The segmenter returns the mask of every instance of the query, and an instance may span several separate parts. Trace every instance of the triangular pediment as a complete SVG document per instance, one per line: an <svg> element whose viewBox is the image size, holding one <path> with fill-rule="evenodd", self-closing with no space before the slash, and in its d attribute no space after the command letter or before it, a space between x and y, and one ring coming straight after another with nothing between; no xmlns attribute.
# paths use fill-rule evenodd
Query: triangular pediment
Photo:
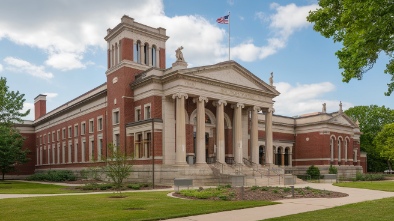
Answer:
<svg viewBox="0 0 394 221"><path fill-rule="evenodd" d="M348 121L350 120L345 117L346 116L340 115L338 115L334 117L329 120L328 122L331 123L343 125L350 126L354 126L352 122Z"/></svg>
<svg viewBox="0 0 394 221"><path fill-rule="evenodd" d="M276 96L280 94L275 88L266 83L262 80L237 63L233 61L229 61L213 65L201 67L191 68L184 71L184 74L197 77L220 82L234 85L238 85L241 87L246 87L252 89L260 90L266 92L275 94Z"/></svg>

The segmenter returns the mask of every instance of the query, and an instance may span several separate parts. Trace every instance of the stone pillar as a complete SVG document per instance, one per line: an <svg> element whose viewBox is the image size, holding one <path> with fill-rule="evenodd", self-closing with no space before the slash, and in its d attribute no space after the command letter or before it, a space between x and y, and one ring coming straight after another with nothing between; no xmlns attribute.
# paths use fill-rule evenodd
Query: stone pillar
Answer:
<svg viewBox="0 0 394 221"><path fill-rule="evenodd" d="M266 144L266 164L270 165L273 164L273 141L272 122L272 118L273 110L274 109L270 108L266 111L265 122Z"/></svg>
<svg viewBox="0 0 394 221"><path fill-rule="evenodd" d="M251 158L253 163L259 164L259 156L258 137L258 119L257 112L261 109L255 106L254 106L251 111L251 129L250 136L251 154Z"/></svg>
<svg viewBox="0 0 394 221"><path fill-rule="evenodd" d="M185 101L188 97L188 95L183 93L179 93L172 95L173 99L176 99L176 153L175 164L178 165L187 165L186 160L186 137L185 116Z"/></svg>
<svg viewBox="0 0 394 221"><path fill-rule="evenodd" d="M224 123L224 106L228 105L227 104L226 101L222 100L218 100L213 103L214 106L216 106L216 119L217 117L216 128L217 132L216 133L216 142L217 154L216 158L218 162L223 163L225 163L225 146Z"/></svg>
<svg viewBox="0 0 394 221"><path fill-rule="evenodd" d="M288 160L290 168L291 166L292 168L292 148L291 150L290 148L288 157L289 159Z"/></svg>
<svg viewBox="0 0 394 221"><path fill-rule="evenodd" d="M285 166L285 153L282 149L281 156L281 166Z"/></svg>
<svg viewBox="0 0 394 221"><path fill-rule="evenodd" d="M243 149L242 142L242 123L241 119L242 113L242 108L244 108L244 105L240 103L238 103L231 106L234 108L234 145L235 143L234 150L234 158L236 163L241 163L243 162L242 157L243 159L242 152L242 147Z"/></svg>
<svg viewBox="0 0 394 221"><path fill-rule="evenodd" d="M205 105L208 101L209 100L205 97L201 96L192 100L196 103L197 103L197 112L196 133L196 164L199 165L205 165L206 163L205 141Z"/></svg>
<svg viewBox="0 0 394 221"><path fill-rule="evenodd" d="M144 64L145 59L144 44L143 46L141 42L140 47L140 64Z"/></svg>

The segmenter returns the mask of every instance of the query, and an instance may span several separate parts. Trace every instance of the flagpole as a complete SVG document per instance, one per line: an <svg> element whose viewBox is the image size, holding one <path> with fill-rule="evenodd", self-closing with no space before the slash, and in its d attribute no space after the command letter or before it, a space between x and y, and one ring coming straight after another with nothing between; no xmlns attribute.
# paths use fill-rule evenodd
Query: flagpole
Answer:
<svg viewBox="0 0 394 221"><path fill-rule="evenodd" d="M228 45L229 49L228 47L229 53L229 62L230 60L230 12L228 12L228 33L229 31L228 38Z"/></svg>

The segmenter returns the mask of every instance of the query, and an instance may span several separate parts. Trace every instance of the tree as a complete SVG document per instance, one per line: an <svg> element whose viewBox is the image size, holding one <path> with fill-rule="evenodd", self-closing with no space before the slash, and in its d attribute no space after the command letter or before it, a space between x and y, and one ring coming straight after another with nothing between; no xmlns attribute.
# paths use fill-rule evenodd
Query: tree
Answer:
<svg viewBox="0 0 394 221"><path fill-rule="evenodd" d="M109 144L108 147L108 155L105 159L106 164L107 165L103 166L103 170L106 176L113 182L115 190L116 189L121 195L121 190L123 183L124 179L125 179L129 176L132 171L132 166L126 153L122 152L119 147L114 145L115 144Z"/></svg>
<svg viewBox="0 0 394 221"><path fill-rule="evenodd" d="M379 151L373 141L377 135L382 129L384 125L389 124L394 122L394 111L384 106L371 105L369 106L356 106L349 109L345 111L345 114L354 120L359 122L359 126L362 133L360 137L361 146L361 150L367 152L367 159L368 171L377 172L381 172L387 167L387 163L385 159L381 156Z"/></svg>
<svg viewBox="0 0 394 221"><path fill-rule="evenodd" d="M361 80L364 74L373 67L379 56L384 53L390 58L384 73L392 75L391 81L388 85L388 91L384 94L389 97L394 89L394 0L365 0L361 1L347 0L320 0L318 9L309 13L307 20L314 23L314 30L321 33L326 38L333 38L334 42L343 42L343 48L335 53L339 60L339 67L345 69L342 73L343 78L342 82L348 82L353 78Z"/></svg>
<svg viewBox="0 0 394 221"><path fill-rule="evenodd" d="M380 154L383 158L387 159L389 167L389 170L392 170L391 162L394 160L394 123L390 123L392 124L386 124L383 128L377 135L374 140L374 144L376 145L377 149L380 153Z"/></svg>
<svg viewBox="0 0 394 221"><path fill-rule="evenodd" d="M1 77L0 80L0 124L4 124L11 125L15 123L22 122L23 122L22 117L26 116L30 113L30 109L25 112L20 112L23 108L23 103L25 102L24 95L25 94L20 94L19 91L15 92L13 91L9 91L9 88L6 83L7 83L6 78Z"/></svg>
<svg viewBox="0 0 394 221"><path fill-rule="evenodd" d="M28 150L22 150L24 139L20 133L13 127L5 125L0 124L0 168L2 175L3 181L5 174L10 172L15 171L15 167L19 164L27 163L28 159L27 156Z"/></svg>

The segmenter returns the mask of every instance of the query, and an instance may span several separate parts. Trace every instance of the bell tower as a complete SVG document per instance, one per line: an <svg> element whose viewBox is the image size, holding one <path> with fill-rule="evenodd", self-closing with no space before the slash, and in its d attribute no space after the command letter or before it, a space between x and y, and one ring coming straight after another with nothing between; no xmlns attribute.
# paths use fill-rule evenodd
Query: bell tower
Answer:
<svg viewBox="0 0 394 221"><path fill-rule="evenodd" d="M126 124L134 121L134 92L129 85L135 81L135 76L149 69L166 69L165 44L169 37L166 34L166 29L160 27L156 28L151 27L135 22L133 18L125 15L121 18L121 22L113 28L107 29L107 34L104 39L107 41L107 69L106 73L107 79L107 143L116 142L122 148L127 146L125 135Z"/></svg>

